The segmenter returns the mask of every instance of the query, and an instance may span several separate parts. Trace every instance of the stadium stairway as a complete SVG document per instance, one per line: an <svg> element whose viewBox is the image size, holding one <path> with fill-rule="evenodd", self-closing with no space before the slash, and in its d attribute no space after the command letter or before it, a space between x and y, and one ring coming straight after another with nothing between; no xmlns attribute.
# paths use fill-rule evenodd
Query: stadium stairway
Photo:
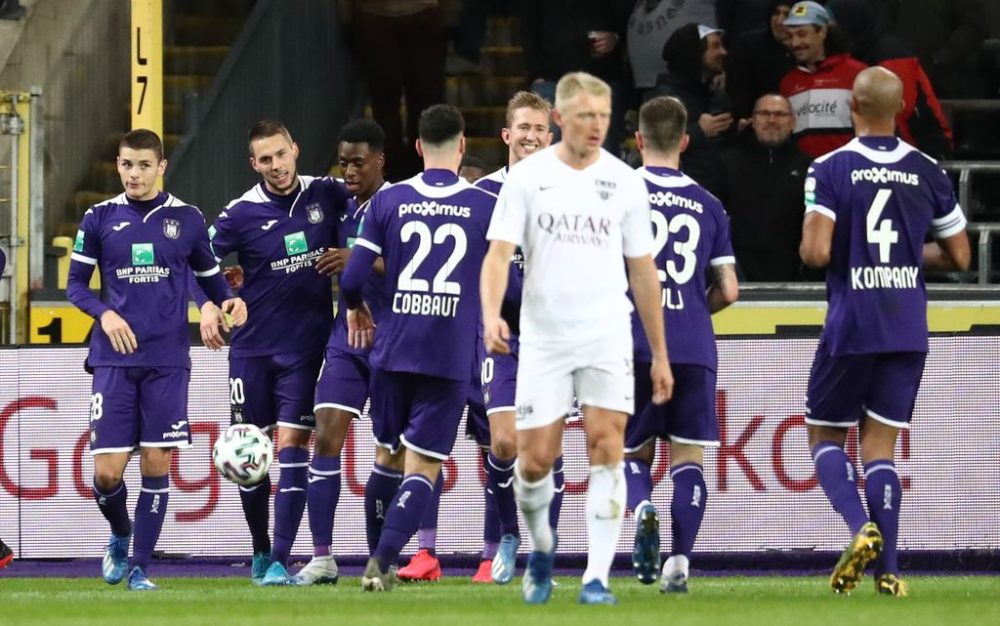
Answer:
<svg viewBox="0 0 1000 626"><path fill-rule="evenodd" d="M183 104L188 93L206 91L228 54L231 46L238 36L254 4L254 0L173 0L164 17L164 143L168 159L181 138L184 117ZM75 232L78 221L89 206L120 193L122 189L114 161L120 140L129 127L130 103L125 103L120 131L107 137L98 154L94 155L90 171L70 199L61 233L72 236Z"/></svg>

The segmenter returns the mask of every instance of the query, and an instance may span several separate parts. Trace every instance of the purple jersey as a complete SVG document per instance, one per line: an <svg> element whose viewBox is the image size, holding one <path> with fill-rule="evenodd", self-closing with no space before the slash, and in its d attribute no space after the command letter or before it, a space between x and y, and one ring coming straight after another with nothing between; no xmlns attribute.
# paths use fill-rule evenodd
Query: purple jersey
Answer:
<svg viewBox="0 0 1000 626"><path fill-rule="evenodd" d="M670 363L699 365L715 372L717 365L716 342L706 295L706 274L709 267L734 263L728 219L719 200L689 177L674 169L661 167L647 167L639 170L647 185L654 237L654 258L661 286L661 297ZM632 311L632 320L634 347L637 362L652 362L651 352L637 312Z"/></svg>
<svg viewBox="0 0 1000 626"><path fill-rule="evenodd" d="M213 251L219 259L235 252L244 271L245 281L239 293L251 312L246 324L233 330L231 354L240 357L262 356L292 352L321 350L330 335L333 309L331 279L315 271L315 263L324 252L336 243L339 219L346 213L346 202L350 195L342 185L333 179L298 176L298 192L284 196L272 195L261 182L229 204L219 216L210 232Z"/></svg>
<svg viewBox="0 0 1000 626"><path fill-rule="evenodd" d="M372 199L344 277L345 297L351 298L349 276L371 258L371 253L381 255L385 262L390 311L376 330L371 362L380 369L393 372L408 372L467 382L472 371L479 314L479 272L488 245L486 234L497 197L474 187L447 170L428 170L422 174L377 193ZM370 254L359 255L359 248L366 248Z"/></svg>
<svg viewBox="0 0 1000 626"><path fill-rule="evenodd" d="M927 299L922 268L922 248L928 232L941 239L961 232L967 222L956 200L950 180L931 158L894 137L856 138L842 148L817 158L812 164L805 184L806 212L817 212L835 221L830 262L826 271L828 308L823 334L834 356L909 351L928 351Z"/></svg>
<svg viewBox="0 0 1000 626"><path fill-rule="evenodd" d="M524 265L524 255L521 248L517 247L512 257L507 286L501 306L501 317L507 322L511 332L515 334L519 334L519 324L520 310L523 287ZM508 167L504 167L476 181L475 186L498 196L507 177Z"/></svg>
<svg viewBox="0 0 1000 626"><path fill-rule="evenodd" d="M338 229L337 248L353 248L362 222L371 200L359 206L354 197L347 202L348 211L342 218ZM338 300L337 310L327 347L353 354L368 355L369 349L354 349L348 344L346 314L348 308L341 294ZM376 323L380 323L386 307L387 299L385 278L373 271L369 276L363 291L363 297L369 308ZM388 188L390 184L385 182L379 190Z"/></svg>
<svg viewBox="0 0 1000 626"><path fill-rule="evenodd" d="M67 296L74 305L99 320L102 313L110 309L124 318L136 336L138 348L131 356L115 353L106 334L98 328L91 334L88 363L91 367L110 366L124 367L163 366L190 368L187 304L188 278L192 270L201 281L212 276L222 287L210 289L218 303L227 290L209 246L205 220L199 210L162 191L153 201L135 201L122 194L89 209L83 217L74 244ZM98 299L87 286L94 265L99 267L102 285L102 299Z"/></svg>

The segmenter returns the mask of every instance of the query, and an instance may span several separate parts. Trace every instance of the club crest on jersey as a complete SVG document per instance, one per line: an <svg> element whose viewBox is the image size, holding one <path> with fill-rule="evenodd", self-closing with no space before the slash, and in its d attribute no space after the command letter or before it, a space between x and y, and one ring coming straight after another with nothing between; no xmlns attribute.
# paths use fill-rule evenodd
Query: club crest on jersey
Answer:
<svg viewBox="0 0 1000 626"><path fill-rule="evenodd" d="M163 222L163 232L166 237L172 239L178 239L180 235L180 221L173 219L165 219Z"/></svg>
<svg viewBox="0 0 1000 626"><path fill-rule="evenodd" d="M308 222L312 224L316 224L323 221L324 217L321 207L319 203L314 203L306 206Z"/></svg>
<svg viewBox="0 0 1000 626"><path fill-rule="evenodd" d="M601 200L607 201L614 192L616 188L616 183L612 181L595 180L596 191Z"/></svg>

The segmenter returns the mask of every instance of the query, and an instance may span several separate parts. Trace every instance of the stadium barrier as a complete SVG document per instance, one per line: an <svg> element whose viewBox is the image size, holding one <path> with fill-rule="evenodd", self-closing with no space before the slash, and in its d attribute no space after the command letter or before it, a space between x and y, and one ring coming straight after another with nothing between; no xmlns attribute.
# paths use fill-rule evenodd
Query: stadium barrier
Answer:
<svg viewBox="0 0 1000 626"><path fill-rule="evenodd" d="M722 445L706 455L706 477L710 490L705 521L695 550L719 555L767 551L834 551L843 547L847 531L818 488L807 449L802 403L816 339L721 339L718 405ZM82 369L85 348L0 349L0 534L22 558L99 557L109 531L92 500L88 426L90 378ZM1000 336L933 336L912 429L900 437L897 464L905 491L900 544L902 550L967 551L995 549L1000 543L1000 529L995 522L1000 508L1000 472L995 445L1000 436L997 370ZM195 347L189 400L194 446L179 453L171 470L172 496L159 550L198 557L248 555L250 544L235 487L216 474L209 459L213 442L228 423L227 355ZM460 438L447 465L438 532L438 551L443 554L474 554L482 547L482 473L475 444ZM368 418L356 421L344 453L344 486L336 517L334 554L364 555L363 489L372 463L373 443ZM560 525L560 553L585 552L586 531L583 521L587 472L583 431L573 424L565 437L567 491ZM670 485L665 457L659 457L654 469L654 501L664 514L669 511ZM308 523L304 518L293 554L311 553ZM132 503L139 492L137 461L125 474ZM617 550L628 552L632 538L631 522L626 520ZM856 445L848 448L856 459Z"/></svg>

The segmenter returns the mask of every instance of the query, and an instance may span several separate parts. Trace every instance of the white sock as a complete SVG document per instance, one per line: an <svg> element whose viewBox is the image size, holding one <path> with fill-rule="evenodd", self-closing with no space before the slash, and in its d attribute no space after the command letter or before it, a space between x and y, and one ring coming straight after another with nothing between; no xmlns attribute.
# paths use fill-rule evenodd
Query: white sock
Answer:
<svg viewBox="0 0 1000 626"><path fill-rule="evenodd" d="M626 486L623 462L614 465L592 466L589 483L586 508L588 535L588 564L582 580L585 584L597 578L605 587L609 586L608 579L611 566L615 554L626 502Z"/></svg>
<svg viewBox="0 0 1000 626"><path fill-rule="evenodd" d="M688 557L681 555L675 555L669 557L665 563L662 570L662 574L665 579L680 574L686 581L689 574L689 561Z"/></svg>
<svg viewBox="0 0 1000 626"><path fill-rule="evenodd" d="M553 475L551 471L544 477L538 481L532 482L525 481L519 470L519 466L515 462L514 469L514 492L531 537L534 551L551 552L554 547L554 538L552 530L549 524L549 514L550 506L555 491Z"/></svg>

